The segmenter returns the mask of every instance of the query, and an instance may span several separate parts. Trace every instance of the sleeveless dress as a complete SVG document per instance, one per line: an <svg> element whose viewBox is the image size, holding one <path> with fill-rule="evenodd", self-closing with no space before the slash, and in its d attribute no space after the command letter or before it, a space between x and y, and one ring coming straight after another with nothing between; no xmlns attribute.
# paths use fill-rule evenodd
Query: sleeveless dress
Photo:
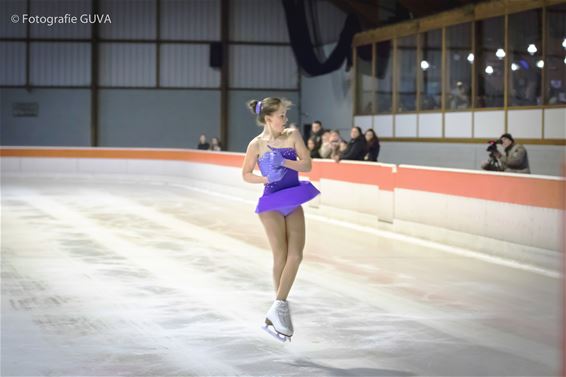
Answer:
<svg viewBox="0 0 566 377"><path fill-rule="evenodd" d="M285 172L282 179L276 182L266 184L264 190L263 194L259 199L255 212L260 213L274 210L280 212L283 216L287 216L302 204L316 197L321 192L308 181L299 181L297 171L285 167L281 167ZM296 160L297 156L294 148L271 148L275 150L279 150L285 159ZM267 153L258 158L258 164L263 176L265 176L265 167L268 161L265 157Z"/></svg>

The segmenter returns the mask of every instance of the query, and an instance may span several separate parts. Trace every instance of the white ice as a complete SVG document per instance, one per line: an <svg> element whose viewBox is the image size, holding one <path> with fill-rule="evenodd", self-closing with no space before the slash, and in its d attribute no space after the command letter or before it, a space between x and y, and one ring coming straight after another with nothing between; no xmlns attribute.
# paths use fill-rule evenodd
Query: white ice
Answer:
<svg viewBox="0 0 566 377"><path fill-rule="evenodd" d="M277 342L260 328L274 297L271 278L271 253L253 204L178 186L82 177L4 177L2 181L2 277L1 376L232 376L236 375L313 376L548 376L560 373L562 278L435 249L433 245L368 232L313 216L307 217L307 239L304 260L290 296L295 332L292 343Z"/></svg>

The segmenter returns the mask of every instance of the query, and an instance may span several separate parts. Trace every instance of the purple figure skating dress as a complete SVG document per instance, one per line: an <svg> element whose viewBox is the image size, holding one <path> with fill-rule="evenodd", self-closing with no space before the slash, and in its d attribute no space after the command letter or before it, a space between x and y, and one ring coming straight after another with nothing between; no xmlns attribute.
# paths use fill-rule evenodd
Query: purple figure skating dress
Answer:
<svg viewBox="0 0 566 377"><path fill-rule="evenodd" d="M282 166L285 172L281 180L266 184L262 197L260 197L255 212L258 213L274 210L280 212L283 216L287 216L303 203L307 202L321 193L308 181L299 181L297 171ZM296 160L297 156L294 148L271 148L279 151L285 159ZM268 159L265 157L269 152L258 158L258 164L263 176L266 176Z"/></svg>

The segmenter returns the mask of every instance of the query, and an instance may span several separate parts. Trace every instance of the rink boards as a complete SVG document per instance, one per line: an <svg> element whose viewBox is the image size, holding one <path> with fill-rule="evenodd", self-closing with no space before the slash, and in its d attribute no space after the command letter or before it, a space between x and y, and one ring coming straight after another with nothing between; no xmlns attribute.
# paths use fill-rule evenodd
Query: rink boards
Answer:
<svg viewBox="0 0 566 377"><path fill-rule="evenodd" d="M342 161L338 163L328 160L314 160L312 171L301 176L312 181L323 194L307 205L307 209L324 215L341 217L354 222L387 226L396 231L440 242L489 252L506 249L542 255L546 252L561 250L564 208L565 183L563 178L546 176L525 175L402 165ZM177 149L159 149L12 147L2 147L2 174L63 174L114 175L124 178L129 177L155 179L166 182L186 182L207 190L223 192L236 198L253 201L260 195L262 186L244 183L241 177L241 167L244 155L240 153L201 151Z"/></svg>

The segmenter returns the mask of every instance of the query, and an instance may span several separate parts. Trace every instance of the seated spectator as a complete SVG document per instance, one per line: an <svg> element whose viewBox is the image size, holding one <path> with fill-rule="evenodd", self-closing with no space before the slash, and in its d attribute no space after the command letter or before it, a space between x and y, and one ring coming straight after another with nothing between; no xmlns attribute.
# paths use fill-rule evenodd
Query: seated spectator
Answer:
<svg viewBox="0 0 566 377"><path fill-rule="evenodd" d="M365 132L366 146L366 153L363 160L377 162L380 150L380 143L378 137L373 129L369 129Z"/></svg>
<svg viewBox="0 0 566 377"><path fill-rule="evenodd" d="M501 144L503 151L498 150L493 153L493 157L496 161L490 163L490 161L484 161L481 166L483 170L495 170L489 167L498 166L498 170L508 172L530 174L530 170L527 152L524 146L515 142L511 134L505 132L496 143Z"/></svg>
<svg viewBox="0 0 566 377"><path fill-rule="evenodd" d="M221 143L217 137L213 137L211 140L210 150L215 151L220 151L222 150L222 146Z"/></svg>
<svg viewBox="0 0 566 377"><path fill-rule="evenodd" d="M334 159L335 160L339 159L340 155L340 143L342 140L339 130L334 130L330 132L329 141L330 146L331 150L330 158Z"/></svg>
<svg viewBox="0 0 566 377"><path fill-rule="evenodd" d="M322 135L324 132L321 121L317 120L312 123L311 128L310 138L314 138L317 145L317 148L321 148L320 147L322 143Z"/></svg>
<svg viewBox="0 0 566 377"><path fill-rule="evenodd" d="M565 104L566 102L566 92L562 86L562 80L550 80L549 97L548 104Z"/></svg>
<svg viewBox="0 0 566 377"><path fill-rule="evenodd" d="M307 143L307 147L310 153L310 157L313 158L321 158L319 151L316 144L315 138L312 137L308 139Z"/></svg>
<svg viewBox="0 0 566 377"><path fill-rule="evenodd" d="M332 147L330 141L330 131L326 130L325 130L322 135L321 139L322 141L321 145L319 149L319 154L321 158L330 158L332 151Z"/></svg>
<svg viewBox="0 0 566 377"><path fill-rule="evenodd" d="M458 81L455 88L451 91L450 96L450 109L467 109L469 106L469 97L466 89L462 81Z"/></svg>
<svg viewBox="0 0 566 377"><path fill-rule="evenodd" d="M210 144L207 141L206 135L204 133L202 134L201 134L199 138L199 142L197 148L200 150L207 150L210 148Z"/></svg>
<svg viewBox="0 0 566 377"><path fill-rule="evenodd" d="M364 135L359 127L352 127L350 135L351 139L348 143L345 151L341 152L338 159L335 159L337 162L341 160L363 160L366 153L366 141Z"/></svg>

